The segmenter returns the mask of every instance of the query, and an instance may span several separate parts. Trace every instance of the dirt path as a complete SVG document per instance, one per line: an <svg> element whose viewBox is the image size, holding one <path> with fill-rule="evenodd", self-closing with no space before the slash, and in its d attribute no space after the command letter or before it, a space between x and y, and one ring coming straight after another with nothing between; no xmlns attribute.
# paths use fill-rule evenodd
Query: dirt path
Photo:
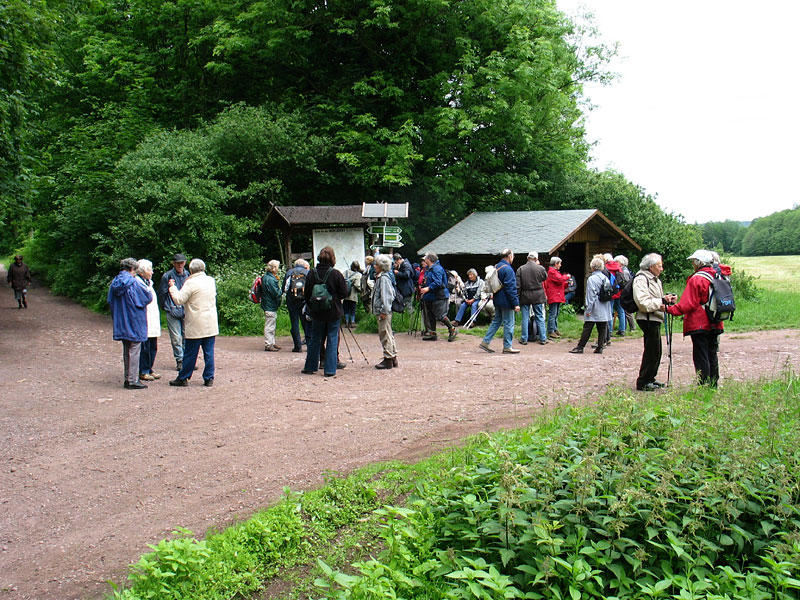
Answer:
<svg viewBox="0 0 800 600"><path fill-rule="evenodd" d="M17 310L9 287L0 298L0 597L18 599L100 598L109 591L106 579L122 580L128 564L178 525L201 534L274 502L284 485L299 489L317 485L324 470L346 471L375 461L422 456L473 432L525 424L533 410L601 393L611 381L632 386L641 353L640 339L617 340L603 356L567 354L570 342L525 346L519 356L485 353L477 349L478 338L462 335L453 343L430 343L398 334L400 369L380 373L371 366L381 358L377 335L357 336L371 363L367 364L353 346L355 361L334 378L301 375L303 355L286 352L264 354L259 338L218 338L216 386L206 389L194 380L188 388L169 388L173 363L166 331L160 339L157 368L165 377L141 392L122 389L121 345L111 339L111 321L34 285L29 296L29 310ZM794 330L724 336L721 349L722 377L727 380L775 373L788 361L797 369L800 332ZM691 381L691 343L675 336L675 379L679 384Z"/></svg>

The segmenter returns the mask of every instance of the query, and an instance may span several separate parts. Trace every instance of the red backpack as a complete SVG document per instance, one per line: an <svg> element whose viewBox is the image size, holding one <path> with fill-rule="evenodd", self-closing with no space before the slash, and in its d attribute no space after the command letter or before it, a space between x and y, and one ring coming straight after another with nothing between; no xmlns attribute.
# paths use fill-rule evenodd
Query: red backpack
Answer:
<svg viewBox="0 0 800 600"><path fill-rule="evenodd" d="M261 291L262 283L261 276L258 276L253 282L249 292L249 299L254 303L259 304L261 301Z"/></svg>

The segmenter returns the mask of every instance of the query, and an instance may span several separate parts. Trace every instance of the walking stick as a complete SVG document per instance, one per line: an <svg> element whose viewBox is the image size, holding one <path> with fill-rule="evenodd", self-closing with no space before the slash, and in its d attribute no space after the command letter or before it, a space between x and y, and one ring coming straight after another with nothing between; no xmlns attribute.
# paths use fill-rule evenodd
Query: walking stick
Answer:
<svg viewBox="0 0 800 600"><path fill-rule="evenodd" d="M414 310L414 314L412 320L411 327L406 334L415 336L416 338L416 334L419 323L421 306L421 302L416 300L416 305ZM414 302L414 300L411 301Z"/></svg>
<svg viewBox="0 0 800 600"><path fill-rule="evenodd" d="M366 356L363 350L357 340L357 339L352 331L353 330L347 329L350 333L355 343L362 355L365 361L365 362L369 363L369 361Z"/></svg>
<svg viewBox="0 0 800 600"><path fill-rule="evenodd" d="M479 302L478 309L475 313L470 316L464 324L463 327L465 329L469 328L475 321L483 309L489 302L489 298L487 297Z"/></svg>
<svg viewBox="0 0 800 600"><path fill-rule="evenodd" d="M345 335L344 334L344 329L340 321L340 337L344 339L346 347L347 350L350 357L351 364L353 361L354 363L354 359L347 340Z"/></svg>
<svg viewBox="0 0 800 600"><path fill-rule="evenodd" d="M668 313L665 323L668 351L668 372L666 385L669 386L671 379L673 367L672 340L672 333L674 316Z"/></svg>

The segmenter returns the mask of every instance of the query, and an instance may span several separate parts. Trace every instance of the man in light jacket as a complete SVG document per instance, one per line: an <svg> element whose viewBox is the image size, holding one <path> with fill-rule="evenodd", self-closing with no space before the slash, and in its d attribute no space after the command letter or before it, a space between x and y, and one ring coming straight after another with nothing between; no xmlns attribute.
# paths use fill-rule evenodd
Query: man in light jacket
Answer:
<svg viewBox="0 0 800 600"><path fill-rule="evenodd" d="M216 281L205 273L205 262L196 258L189 263L190 276L186 280L182 288L178 289L175 280L170 279L168 291L171 298L176 304L185 308L185 347L182 367L176 379L169 382L171 386L187 386L194 369L199 349L203 349L205 367L202 376L206 387L212 387L215 373L214 354L215 336L219 334L216 304Z"/></svg>

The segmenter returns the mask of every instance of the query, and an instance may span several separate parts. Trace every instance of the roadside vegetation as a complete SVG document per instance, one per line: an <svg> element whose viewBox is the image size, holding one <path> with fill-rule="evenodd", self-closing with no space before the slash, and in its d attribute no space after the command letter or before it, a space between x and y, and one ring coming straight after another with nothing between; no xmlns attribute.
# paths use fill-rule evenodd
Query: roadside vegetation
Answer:
<svg viewBox="0 0 800 600"><path fill-rule="evenodd" d="M375 465L344 478L330 477L323 488L302 494L287 492L279 503L243 523L199 541L186 532L158 544L131 569L129 587L113 591L117 599L161 598L170 599L247 597L266 584L282 592L255 598L569 598L742 598L786 600L800 595L800 389L800 379L788 371L770 381L729 384L716 391L704 388L675 389L647 397L617 389L591 405L559 407L536 416L529 428L473 438L463 446L413 465Z"/></svg>

